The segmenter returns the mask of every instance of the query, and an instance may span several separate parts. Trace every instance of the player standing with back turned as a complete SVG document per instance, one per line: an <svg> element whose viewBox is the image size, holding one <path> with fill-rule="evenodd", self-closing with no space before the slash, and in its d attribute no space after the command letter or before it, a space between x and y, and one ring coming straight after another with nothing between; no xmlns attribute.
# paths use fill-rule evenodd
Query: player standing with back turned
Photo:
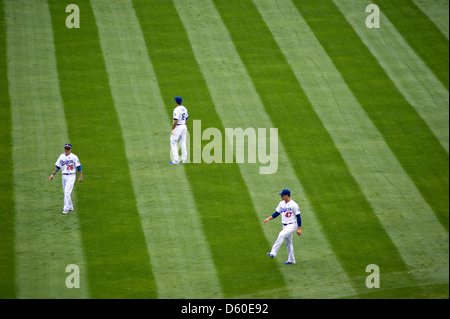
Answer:
<svg viewBox="0 0 450 319"><path fill-rule="evenodd" d="M171 164L179 164L179 159L177 145L178 141L180 141L181 147L181 157L182 163L186 163L187 157L186 138L187 130L186 123L189 116L186 108L182 104L182 99L179 95L174 99L177 105L173 112L173 125L170 134L170 143L171 151L173 156L173 160L168 163Z"/></svg>
<svg viewBox="0 0 450 319"><path fill-rule="evenodd" d="M287 189L283 189L280 195L282 199L276 209L275 213L270 216L264 220L264 224L277 217L282 214L282 220L283 228L273 246L271 251L266 254L271 258L276 257L278 251L283 241L285 241L288 252L288 261L285 262L285 264L295 264L295 261L293 245L293 233L296 232L300 237L301 233L301 219L300 210L298 204L290 198L290 191Z"/></svg>

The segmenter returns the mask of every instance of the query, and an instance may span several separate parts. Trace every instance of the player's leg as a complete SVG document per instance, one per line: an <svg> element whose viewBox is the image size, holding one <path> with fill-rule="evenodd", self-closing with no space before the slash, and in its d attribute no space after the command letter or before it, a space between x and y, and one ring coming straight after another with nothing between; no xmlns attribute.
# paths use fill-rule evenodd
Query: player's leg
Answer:
<svg viewBox="0 0 450 319"><path fill-rule="evenodd" d="M186 143L187 127L184 125L182 125L181 133L180 137L181 151L181 159L183 163L185 163L187 159L187 150Z"/></svg>
<svg viewBox="0 0 450 319"><path fill-rule="evenodd" d="M285 239L286 236L288 236L289 232L287 227L285 225L282 230L279 234L277 239L273 245L270 254L274 257L276 257L278 251L282 244Z"/></svg>
<svg viewBox="0 0 450 319"><path fill-rule="evenodd" d="M285 237L285 241L287 249L288 254L288 258L287 263L294 264L295 264L295 259L293 245L293 234L292 232L289 236Z"/></svg>
<svg viewBox="0 0 450 319"><path fill-rule="evenodd" d="M273 245L271 250L270 253L270 254L272 257L276 257L278 251L283 241L283 238L279 235L277 239ZM280 239L281 237L281 241Z"/></svg>
<svg viewBox="0 0 450 319"><path fill-rule="evenodd" d="M63 175L62 173L62 179L61 177L63 189L64 200L63 213L67 213L68 211L68 209L66 209L66 198L65 194L66 182L66 175Z"/></svg>
<svg viewBox="0 0 450 319"><path fill-rule="evenodd" d="M180 135L179 137L179 132L178 127L174 129L173 133L170 138L170 145L172 153L172 158L173 156L172 162L174 163L178 163L179 161L178 150L177 145Z"/></svg>
<svg viewBox="0 0 450 319"><path fill-rule="evenodd" d="M67 211L73 210L73 204L71 199L71 195L75 183L76 175L74 174L71 175L63 175L65 176L64 195L64 212L69 212Z"/></svg>

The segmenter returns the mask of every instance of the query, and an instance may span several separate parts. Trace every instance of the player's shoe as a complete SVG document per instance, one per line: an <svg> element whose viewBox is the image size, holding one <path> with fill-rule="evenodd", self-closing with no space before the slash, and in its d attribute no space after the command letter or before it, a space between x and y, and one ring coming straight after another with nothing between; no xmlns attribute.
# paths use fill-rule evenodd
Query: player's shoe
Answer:
<svg viewBox="0 0 450 319"><path fill-rule="evenodd" d="M276 257L275 256L268 252L267 255L268 257L272 258Z"/></svg>
<svg viewBox="0 0 450 319"><path fill-rule="evenodd" d="M295 264L295 262L291 262L287 261L283 264L287 265L291 264Z"/></svg>
<svg viewBox="0 0 450 319"><path fill-rule="evenodd" d="M180 163L175 161L171 161L167 163L169 163L169 164L173 165L177 165Z"/></svg>
<svg viewBox="0 0 450 319"><path fill-rule="evenodd" d="M61 213L64 214L68 214L68 211L65 210Z"/></svg>

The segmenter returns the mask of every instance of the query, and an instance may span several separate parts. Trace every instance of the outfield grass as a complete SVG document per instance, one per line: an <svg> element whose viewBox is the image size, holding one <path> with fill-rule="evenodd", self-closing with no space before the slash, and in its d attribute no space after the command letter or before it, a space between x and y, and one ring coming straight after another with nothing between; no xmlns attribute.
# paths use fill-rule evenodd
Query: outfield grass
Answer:
<svg viewBox="0 0 450 319"><path fill-rule="evenodd" d="M66 29L66 6L74 1L48 1L0 0L0 5L1 145L0 297L5 298L275 298L448 298L448 148L448 39L439 10L448 10L448 4L421 1L375 1L381 8L381 29L367 29L364 25L366 0L355 1L173 0L80 0L80 29ZM176 166L168 165L173 98L179 94L189 111L188 131L193 139L193 120L201 120L202 128L272 128L278 128L278 168L275 174L259 175L259 163L192 163ZM278 219L263 226L262 221L273 212L279 201L278 191L287 186L302 210L303 235L294 239L296 266L283 265L287 254L283 246L275 261L266 256L281 227ZM48 179L65 142L71 142L82 163L84 181L74 187L75 211L66 216L61 214L62 194L60 175L51 183ZM67 264L79 264L82 288L68 289L65 285ZM369 290L365 285L369 263L380 266L381 288ZM212 144L202 139L201 149Z"/></svg>
<svg viewBox="0 0 450 319"><path fill-rule="evenodd" d="M449 57L448 34L447 38L430 19L424 12L422 12L414 2L406 0L395 1L383 0L373 2L379 6L381 11L385 13L409 44L414 50L428 66L440 81L448 88L449 84ZM445 7L441 10L445 12ZM418 29L422 32L417 32Z"/></svg>
<svg viewBox="0 0 450 319"><path fill-rule="evenodd" d="M15 259L13 247L14 247L14 202L13 179L12 145L11 128L11 112L9 95L5 93L8 92L7 63L6 52L6 24L3 4L0 7L0 72L1 76L0 83L0 90L2 94L0 101L0 140L1 142L0 155L2 159L0 170L0 186L1 184L0 199L3 205L0 211L1 225L1 230L0 239L2 243L0 247L0 288L1 286L0 295L1 298L11 298L15 297L14 281L15 273L14 261Z"/></svg>

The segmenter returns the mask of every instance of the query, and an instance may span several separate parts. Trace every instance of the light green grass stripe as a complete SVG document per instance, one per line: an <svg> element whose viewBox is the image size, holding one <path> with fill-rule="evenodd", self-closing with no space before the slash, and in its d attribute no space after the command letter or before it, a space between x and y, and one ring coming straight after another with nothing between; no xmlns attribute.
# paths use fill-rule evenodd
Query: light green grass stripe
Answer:
<svg viewBox="0 0 450 319"><path fill-rule="evenodd" d="M87 278L87 269L80 236L80 227L76 211L67 215L62 215L63 197L61 182L61 175L56 176L53 182L49 182L48 177L54 169L54 164L68 139L66 123L58 81L51 23L47 1L34 1L17 0L5 2L5 11L7 26L7 48L9 91L11 99L15 205L16 215L15 226L16 276L17 298L89 298ZM65 284L68 275L65 271L68 264L77 264L80 269L80 288L68 289Z"/></svg>
<svg viewBox="0 0 450 319"><path fill-rule="evenodd" d="M423 12L427 15L430 19L446 37L449 40L449 0L412 0L419 8Z"/></svg>
<svg viewBox="0 0 450 319"><path fill-rule="evenodd" d="M167 114L160 92L138 20L130 1L117 0L91 1L98 27L101 45L109 77L113 97L122 130L134 190L151 261L159 298L221 298L222 294L216 271L193 197L183 167L173 167L167 164L169 160L169 137L171 121ZM173 104L172 100L166 102Z"/></svg>
<svg viewBox="0 0 450 319"><path fill-rule="evenodd" d="M427 66L407 43L384 14L380 12L381 27L377 29L369 29L361 21L361 16L367 5L371 4L371 0L359 1L357 6L353 0L340 0L334 2L344 15L353 28L389 76L399 90L420 115L445 149L449 152L449 92L435 76Z"/></svg>
<svg viewBox="0 0 450 319"><path fill-rule="evenodd" d="M275 2L269 2L262 0L254 0L265 21L292 68L299 82L334 141L349 168L393 242L408 265L419 284L448 283L448 235L413 183L357 101L295 6L289 2L283 2L283 6L277 6ZM384 276L388 280L383 281L383 288L387 289L404 285L407 281L399 282L401 276Z"/></svg>
<svg viewBox="0 0 450 319"><path fill-rule="evenodd" d="M278 193L283 187L291 188L293 198L298 202L302 210L303 234L301 238L295 237L295 252L297 263L292 269L282 264L287 258L286 248L282 247L274 263L274 267L278 266L283 274L290 291L292 298L336 298L355 293L348 279L326 239L292 167L281 142L279 140L278 159L278 171L271 175L259 175L259 164L238 164L250 194L252 202L262 223L263 219L273 213L280 199ZM207 83L216 108L224 127L231 128L272 128L273 124L268 116L248 74L214 5L210 0L201 0L190 2L175 0L175 5L188 34L195 55ZM275 220L262 228L269 243L273 243L281 229L280 220ZM239 298L258 298L260 295L235 296ZM250 242L245 244L252 250ZM208 125L202 122L202 128ZM266 254L265 250L259 253ZM332 268L333 272L328 271Z"/></svg>

